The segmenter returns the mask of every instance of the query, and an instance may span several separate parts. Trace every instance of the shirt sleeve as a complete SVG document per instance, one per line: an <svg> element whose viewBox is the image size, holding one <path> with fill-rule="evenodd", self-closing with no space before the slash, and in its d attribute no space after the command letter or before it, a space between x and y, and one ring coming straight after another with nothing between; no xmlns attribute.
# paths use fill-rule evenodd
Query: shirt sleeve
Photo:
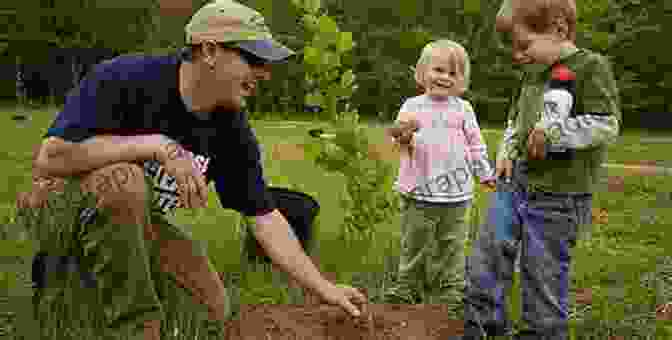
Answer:
<svg viewBox="0 0 672 340"><path fill-rule="evenodd" d="M115 129L120 127L122 120L122 107L125 94L125 86L121 86L120 81L116 79L111 64L99 64L82 80L77 88L69 94L62 110L57 116L45 135L45 137L55 136L71 142L79 142L95 135L96 130L103 129Z"/></svg>
<svg viewBox="0 0 672 340"><path fill-rule="evenodd" d="M275 210L275 203L267 187L267 183L264 177L260 150L257 139L244 117L238 135L239 139L237 145L231 141L229 150L237 150L231 154L219 152L213 168L214 174L213 178L220 202L223 208L235 210L247 216L260 216L265 215Z"/></svg>
<svg viewBox="0 0 672 340"><path fill-rule="evenodd" d="M494 179L494 170L489 160L487 149L487 145L484 140L472 105L468 102L464 100L465 108L465 119L463 128L467 143L467 151L469 154L470 166L473 172L482 182Z"/></svg>
<svg viewBox="0 0 672 340"><path fill-rule="evenodd" d="M567 93L560 91L550 91L544 96L545 112L541 120L535 126L545 130L551 149L587 149L613 143L618 138L621 122L621 112L619 106L619 96L615 80L609 64L602 56L593 59L582 78L582 84L577 103L582 103L577 110L576 116L571 118L570 111L573 98Z"/></svg>

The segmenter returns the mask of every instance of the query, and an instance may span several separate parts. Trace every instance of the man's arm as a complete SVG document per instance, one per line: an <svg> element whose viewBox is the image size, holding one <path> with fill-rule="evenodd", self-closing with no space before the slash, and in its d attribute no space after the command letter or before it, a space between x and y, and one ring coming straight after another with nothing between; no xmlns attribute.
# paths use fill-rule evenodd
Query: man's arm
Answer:
<svg viewBox="0 0 672 340"><path fill-rule="evenodd" d="M96 136L88 138L81 142L71 142L58 137L48 137L43 141L34 163L34 169L40 176L55 177L65 177L87 172L120 162L136 162L145 160L154 159L162 146L171 141L163 135L145 135L143 136Z"/></svg>
<svg viewBox="0 0 672 340"><path fill-rule="evenodd" d="M288 222L276 208L275 203L267 188L262 169L258 145L253 135L249 129L245 127L248 140L246 144L249 153L237 153L237 157L243 156L243 159L215 158L210 169L215 175L214 182L222 207L233 209L247 216L255 217L255 225L253 232L255 236L273 262L294 277L301 285L314 291L323 297L328 302L340 305L354 316L358 316L359 312L349 299L354 298L363 302L364 298L360 293L353 290L339 288L322 276L306 254L292 231Z"/></svg>
<svg viewBox="0 0 672 340"><path fill-rule="evenodd" d="M33 167L47 176L60 177L70 176L97 169L119 162L133 162L152 158L154 150L158 149L161 139L159 135L121 137L101 136L100 129L111 131L125 127L124 112L133 112L137 109L134 104L123 100L133 91L132 83L118 73L125 73L122 65L110 63L99 64L82 80L77 88L67 97L65 105L48 130L41 145L41 149Z"/></svg>
<svg viewBox="0 0 672 340"><path fill-rule="evenodd" d="M290 274L304 286L316 292L323 291L325 286L332 284L322 276L308 256L306 255L287 221L277 209L264 215L255 217L255 224L254 233L257 240L258 240L274 263L280 265L282 269Z"/></svg>

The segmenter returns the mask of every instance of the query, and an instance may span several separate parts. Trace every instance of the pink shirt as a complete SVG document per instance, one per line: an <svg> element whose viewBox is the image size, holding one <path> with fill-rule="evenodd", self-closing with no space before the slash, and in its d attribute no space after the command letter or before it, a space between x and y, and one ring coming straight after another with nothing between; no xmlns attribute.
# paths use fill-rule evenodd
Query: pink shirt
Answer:
<svg viewBox="0 0 672 340"><path fill-rule="evenodd" d="M412 142L413 150L412 154L402 151L398 176L395 187L401 193L417 200L433 202L458 202L472 199L474 190L474 176L479 177L481 182L494 179L494 170L488 159L487 148L483 138L473 109L470 103L462 98L452 97L445 101L435 101L425 94L406 100L401 109L397 121L415 119L419 122L420 128L414 135Z"/></svg>

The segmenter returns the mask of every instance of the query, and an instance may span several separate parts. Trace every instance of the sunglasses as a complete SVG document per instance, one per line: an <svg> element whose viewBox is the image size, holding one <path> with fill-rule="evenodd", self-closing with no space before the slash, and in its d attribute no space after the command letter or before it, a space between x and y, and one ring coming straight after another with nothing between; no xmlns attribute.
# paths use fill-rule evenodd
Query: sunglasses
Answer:
<svg viewBox="0 0 672 340"><path fill-rule="evenodd" d="M221 47L237 51L241 57L248 65L253 66L260 66L265 65L268 63L266 60L259 57L250 52L247 51L239 47L234 43L228 43L224 44L219 44Z"/></svg>

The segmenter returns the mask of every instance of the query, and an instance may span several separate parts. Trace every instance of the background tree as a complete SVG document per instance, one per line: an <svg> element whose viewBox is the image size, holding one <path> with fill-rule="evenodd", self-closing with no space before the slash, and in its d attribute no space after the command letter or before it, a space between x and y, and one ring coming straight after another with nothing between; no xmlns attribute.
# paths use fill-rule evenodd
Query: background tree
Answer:
<svg viewBox="0 0 672 340"><path fill-rule="evenodd" d="M508 98L517 85L518 75L511 62L508 38L493 31L493 22L502 0L416 0L322 0L322 6L343 31L353 32L353 39L357 44L351 56L341 60L344 67L352 68L358 76L359 87L350 100L358 107L363 118L392 119L405 98L417 94L410 69L415 63L422 46L432 39L446 38L453 39L465 45L472 58L472 89L466 95L475 105L480 121L500 124L504 120ZM49 49L56 47L106 48L122 53L134 52L164 53L182 46L184 39L183 28L192 13L208 0L82 0L23 0L0 5L0 19L8 23L0 27L0 59L13 73L15 60L28 64L49 58ZM672 112L672 103L665 98L672 88L672 60L669 50L665 48L666 32L672 32L672 1L613 0L577 1L579 13L578 46L600 51L610 57L620 87L626 127L672 127L663 125L658 115ZM249 110L262 112L282 111L283 115L293 115L304 110L304 70L299 62L275 67L273 80L263 83L258 96L249 100ZM290 0L240 0L245 4L257 9L263 14L279 39L297 51L302 50L307 38L297 22L300 17ZM15 96L13 75L0 82L0 92L7 96ZM166 3L187 4L180 11L165 12ZM71 79L73 84L83 71L72 61Z"/></svg>

